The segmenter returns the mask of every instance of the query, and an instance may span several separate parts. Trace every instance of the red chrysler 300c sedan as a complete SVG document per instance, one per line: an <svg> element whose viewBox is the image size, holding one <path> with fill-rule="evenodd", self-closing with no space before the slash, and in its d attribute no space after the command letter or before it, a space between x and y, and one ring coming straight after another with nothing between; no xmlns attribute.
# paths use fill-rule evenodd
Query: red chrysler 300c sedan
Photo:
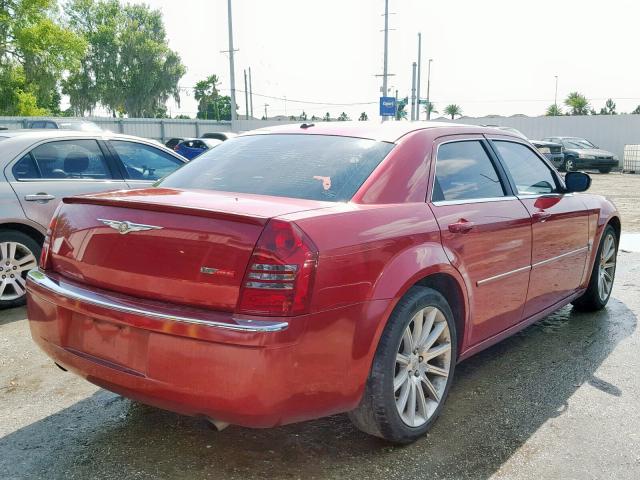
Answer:
<svg viewBox="0 0 640 480"><path fill-rule="evenodd" d="M441 410L451 384L456 363L510 335L570 302L581 311L604 308L613 286L620 222L615 206L600 196L576 193L588 189L591 178L575 171L562 178L525 139L491 128L447 124L394 122L375 124L360 122L279 127L251 132L223 143L159 182L155 188L66 198L52 221L38 270L29 273L28 312L33 338L56 363L109 390L146 403L185 414L205 416L217 424L269 427L347 411L358 428L395 442L408 443L426 432Z"/></svg>

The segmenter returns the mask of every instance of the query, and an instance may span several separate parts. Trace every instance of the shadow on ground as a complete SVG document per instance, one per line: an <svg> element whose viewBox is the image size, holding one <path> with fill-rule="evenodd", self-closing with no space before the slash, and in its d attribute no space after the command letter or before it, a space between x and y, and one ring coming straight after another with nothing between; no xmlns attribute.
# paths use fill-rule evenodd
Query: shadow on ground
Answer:
<svg viewBox="0 0 640 480"><path fill-rule="evenodd" d="M607 309L595 314L581 314L566 307L520 333L459 365L450 397L442 415L427 437L407 447L394 447L356 431L344 415L267 430L254 430L232 427L220 433L215 432L202 420L180 416L134 403L104 390L72 406L0 439L0 470L5 478L352 478L488 478L547 420L568 412L568 400L580 385L588 383L614 398L621 395L620 388L594 376L594 372L620 341L634 332L637 321L635 316L623 303L612 299Z"/></svg>
<svg viewBox="0 0 640 480"><path fill-rule="evenodd" d="M20 307L18 308L4 309L0 309L0 326L24 319L26 316L26 307Z"/></svg>

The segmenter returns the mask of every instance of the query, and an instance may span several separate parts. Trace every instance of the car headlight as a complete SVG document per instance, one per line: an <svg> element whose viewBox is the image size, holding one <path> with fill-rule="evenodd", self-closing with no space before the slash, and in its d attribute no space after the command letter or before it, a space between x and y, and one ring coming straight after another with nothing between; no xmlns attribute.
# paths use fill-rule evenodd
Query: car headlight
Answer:
<svg viewBox="0 0 640 480"><path fill-rule="evenodd" d="M595 159L595 156L591 155L585 154L580 153L578 156L582 159L591 159L591 160Z"/></svg>
<svg viewBox="0 0 640 480"><path fill-rule="evenodd" d="M548 154L551 153L549 147L538 147L539 152L544 154Z"/></svg>

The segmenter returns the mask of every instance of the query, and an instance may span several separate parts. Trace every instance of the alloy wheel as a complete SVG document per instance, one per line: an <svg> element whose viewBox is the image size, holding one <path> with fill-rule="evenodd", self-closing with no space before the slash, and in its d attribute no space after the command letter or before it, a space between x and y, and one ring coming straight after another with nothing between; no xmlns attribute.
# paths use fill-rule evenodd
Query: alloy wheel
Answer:
<svg viewBox="0 0 640 480"><path fill-rule="evenodd" d="M0 243L0 301L9 301L18 299L25 295L26 291L26 277L29 270L37 267L37 259L30 249L21 243L10 241Z"/></svg>
<svg viewBox="0 0 640 480"><path fill-rule="evenodd" d="M397 410L403 422L411 427L419 427L429 420L439 405L444 395L450 371L451 359L451 336L445 316L438 308L430 306L422 309L415 314L405 329L397 351L393 386Z"/></svg>
<svg viewBox="0 0 640 480"><path fill-rule="evenodd" d="M605 237L601 251L599 262L598 291L598 294L602 302L606 301L610 294L613 286L616 262L616 249L615 240L612 234L608 233Z"/></svg>
<svg viewBox="0 0 640 480"><path fill-rule="evenodd" d="M565 170L566 172L570 172L574 170L574 163L573 159L570 158L566 160L565 165Z"/></svg>

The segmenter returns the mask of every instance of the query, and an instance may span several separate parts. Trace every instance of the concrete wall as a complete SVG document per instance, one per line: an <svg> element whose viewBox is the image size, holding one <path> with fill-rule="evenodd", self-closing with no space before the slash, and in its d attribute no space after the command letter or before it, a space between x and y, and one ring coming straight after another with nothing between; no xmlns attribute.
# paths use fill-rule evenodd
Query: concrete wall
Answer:
<svg viewBox="0 0 640 480"><path fill-rule="evenodd" d="M232 131L231 122L219 122L208 120L155 119L119 119L100 117L91 117L86 119L94 122L102 128L114 132L154 139L164 142L173 137L198 137L205 133L209 132ZM11 128L23 128L27 121L39 120L39 117L0 117L0 126Z"/></svg>
<svg viewBox="0 0 640 480"><path fill-rule="evenodd" d="M584 137L601 148L612 152L617 155L621 166L624 153L624 146L628 144L640 144L640 115L624 115L571 116L537 117L481 117L477 118L463 117L455 122L478 125L489 124L513 127L519 130L531 139L541 139L545 137L555 135Z"/></svg>

